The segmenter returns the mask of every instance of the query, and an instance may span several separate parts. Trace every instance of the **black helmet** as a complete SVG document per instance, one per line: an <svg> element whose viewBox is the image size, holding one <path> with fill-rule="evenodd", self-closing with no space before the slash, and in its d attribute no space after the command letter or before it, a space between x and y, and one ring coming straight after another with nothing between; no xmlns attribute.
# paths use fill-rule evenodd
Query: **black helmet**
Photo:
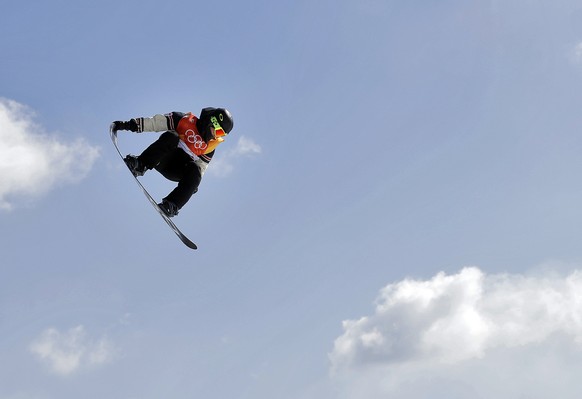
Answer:
<svg viewBox="0 0 582 399"><path fill-rule="evenodd" d="M218 123L227 135L232 130L234 123L231 113L227 109L223 108L216 108L208 107L203 109L200 114L199 121L198 130L205 135L209 134L209 129L213 124Z"/></svg>

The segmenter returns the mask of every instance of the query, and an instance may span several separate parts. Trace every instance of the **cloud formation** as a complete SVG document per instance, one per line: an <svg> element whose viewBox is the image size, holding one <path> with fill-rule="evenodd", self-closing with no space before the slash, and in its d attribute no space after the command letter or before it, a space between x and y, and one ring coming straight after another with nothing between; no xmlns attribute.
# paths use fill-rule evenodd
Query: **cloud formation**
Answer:
<svg viewBox="0 0 582 399"><path fill-rule="evenodd" d="M574 61L578 62L582 61L582 42L577 44L576 44L571 51L571 57Z"/></svg>
<svg viewBox="0 0 582 399"><path fill-rule="evenodd" d="M31 352L48 365L51 371L59 375L65 376L70 375L82 369L90 367L104 364L112 360L114 353L113 347L109 341L104 338L94 341L88 338L87 334L83 326L77 326L63 333L53 327L46 330L35 340L31 344L29 348Z"/></svg>
<svg viewBox="0 0 582 399"><path fill-rule="evenodd" d="M0 209L11 210L16 200L35 198L45 193L60 183L72 183L80 181L87 175L98 156L99 150L80 139L67 143L60 142L56 137L45 133L43 128L33 121L34 113L26 106L11 100L0 98Z"/></svg>
<svg viewBox="0 0 582 399"><path fill-rule="evenodd" d="M425 398L430 393L434 398L443 397L512 398L521 396L541 398L551 394L563 398L579 397L582 391L576 377L582 369L582 272L576 271L567 276L486 275L476 267L468 267L453 275L441 273L426 281L408 279L387 286L380 291L373 315L343 322L344 333L336 341L330 356L334 378L342 387L343 397L361 399L383 397Z"/></svg>
<svg viewBox="0 0 582 399"><path fill-rule="evenodd" d="M224 177L230 174L234 169L233 163L239 158L246 156L250 156L262 153L261 147L252 140L244 136L241 136L238 141L235 147L224 152L224 153L217 155L216 159L213 159L211 166L209 169L215 176Z"/></svg>

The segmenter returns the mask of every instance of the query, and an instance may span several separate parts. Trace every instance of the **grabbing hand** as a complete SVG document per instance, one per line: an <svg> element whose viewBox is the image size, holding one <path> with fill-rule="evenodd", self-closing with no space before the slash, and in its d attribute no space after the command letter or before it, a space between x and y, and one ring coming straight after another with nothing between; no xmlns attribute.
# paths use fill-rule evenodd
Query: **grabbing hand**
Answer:
<svg viewBox="0 0 582 399"><path fill-rule="evenodd" d="M113 124L113 129L115 132L119 130L127 130L135 132L138 130L137 123L135 119L132 119L128 121L114 121Z"/></svg>

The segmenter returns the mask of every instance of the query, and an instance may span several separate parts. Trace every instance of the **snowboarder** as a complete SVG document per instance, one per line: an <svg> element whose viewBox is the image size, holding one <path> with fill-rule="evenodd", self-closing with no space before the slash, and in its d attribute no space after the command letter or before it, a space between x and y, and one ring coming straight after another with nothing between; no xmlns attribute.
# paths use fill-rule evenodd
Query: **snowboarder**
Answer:
<svg viewBox="0 0 582 399"><path fill-rule="evenodd" d="M173 112L163 115L159 114L152 117L145 117L133 118L128 121L113 121L113 131L126 130L138 133L145 132L156 132L165 131L159 138L142 152L139 156L128 155L123 159L135 177L142 176L146 171L154 168L166 178L179 184L158 205L169 218L177 215L179 211L197 191L203 175L214 154L216 148L224 139L233 128L233 119L231 113L224 108L215 108L209 107L201 110L199 118L191 113Z"/></svg>

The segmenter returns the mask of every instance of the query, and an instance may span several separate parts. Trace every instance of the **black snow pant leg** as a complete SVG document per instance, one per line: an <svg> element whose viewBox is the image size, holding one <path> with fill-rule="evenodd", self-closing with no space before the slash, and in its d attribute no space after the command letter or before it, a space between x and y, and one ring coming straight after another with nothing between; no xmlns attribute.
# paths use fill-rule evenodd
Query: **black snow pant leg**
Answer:
<svg viewBox="0 0 582 399"><path fill-rule="evenodd" d="M148 169L154 169L169 153L177 148L179 141L179 137L176 132L168 131L164 133L153 143L141 153L138 158Z"/></svg>
<svg viewBox="0 0 582 399"><path fill-rule="evenodd" d="M193 194L197 192L202 177L199 169L192 157L180 148L176 147L162 158L155 168L160 173L166 178L179 184L165 199L174 203L181 209L188 201Z"/></svg>
<svg viewBox="0 0 582 399"><path fill-rule="evenodd" d="M186 204L193 194L197 192L201 179L201 175L198 166L192 161L184 165L182 176L178 183L177 187L172 191L168 195L165 199L176 204L179 209L180 209Z"/></svg>

